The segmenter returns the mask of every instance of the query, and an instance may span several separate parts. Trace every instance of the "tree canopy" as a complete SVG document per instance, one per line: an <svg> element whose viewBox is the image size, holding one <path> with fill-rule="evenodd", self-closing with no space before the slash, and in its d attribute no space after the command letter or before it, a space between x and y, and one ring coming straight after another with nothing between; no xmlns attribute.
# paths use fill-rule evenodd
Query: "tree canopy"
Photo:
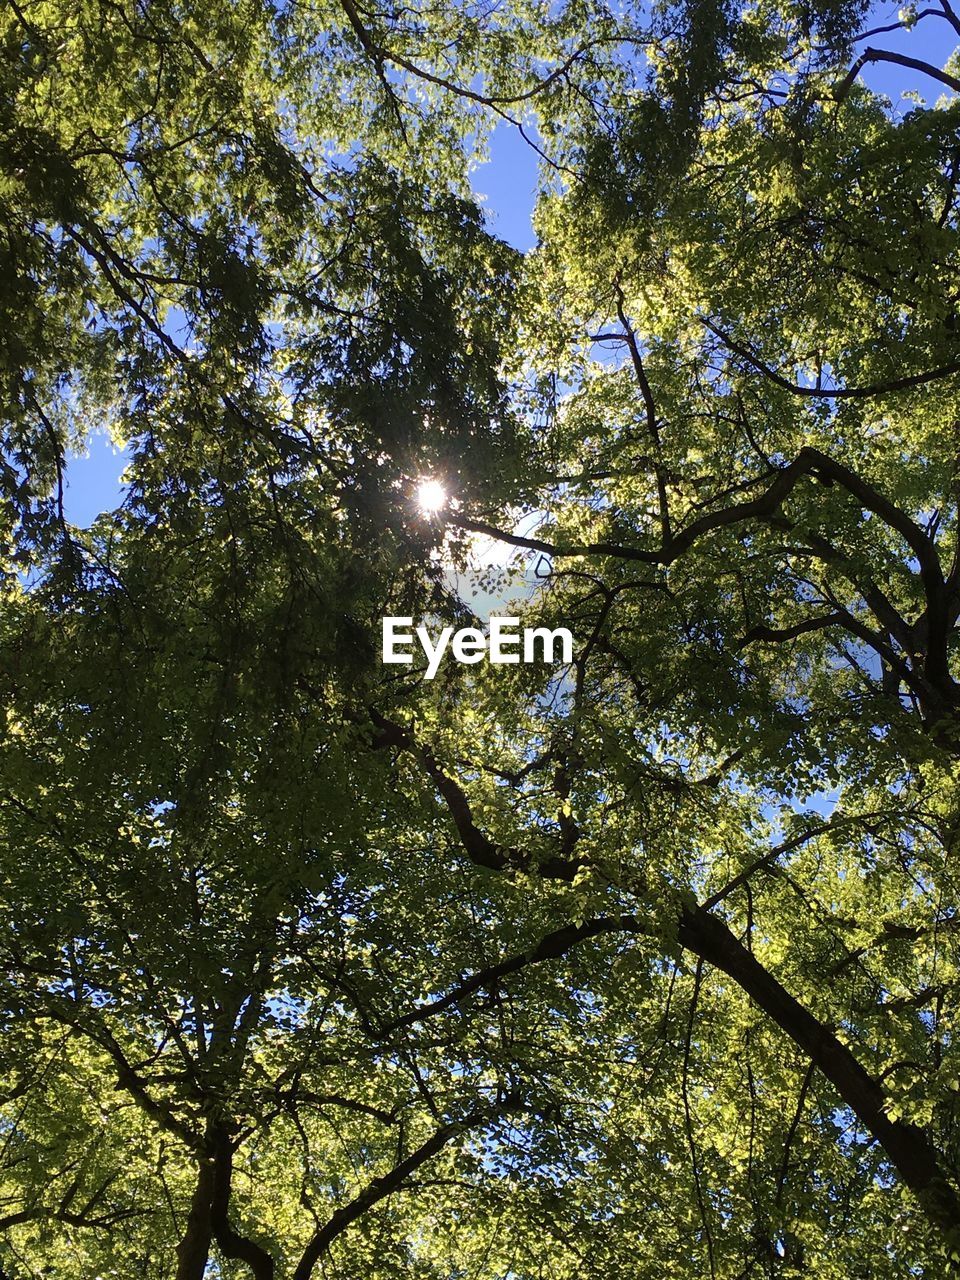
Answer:
<svg viewBox="0 0 960 1280"><path fill-rule="evenodd" d="M960 661L960 58L960 15L946 0L886 22L859 0L782 0L370 5L353 0L11 0L0 21L0 367L3 389L0 812L0 1277L305 1280L703 1279L940 1280L960 1267ZM469 624L482 603L453 589L453 573L491 544L525 578L510 611L575 632L574 662L556 666L383 666L379 619L398 614ZM538 157L537 248L523 256L492 233L469 179L494 127L514 129ZM99 429L128 449L123 495L87 529L71 524L64 499L68 457ZM865 87L862 70L892 64L915 88L897 104ZM904 55L898 36L917 27L937 34L941 59ZM448 502L429 516L412 497L423 476L442 484Z"/></svg>

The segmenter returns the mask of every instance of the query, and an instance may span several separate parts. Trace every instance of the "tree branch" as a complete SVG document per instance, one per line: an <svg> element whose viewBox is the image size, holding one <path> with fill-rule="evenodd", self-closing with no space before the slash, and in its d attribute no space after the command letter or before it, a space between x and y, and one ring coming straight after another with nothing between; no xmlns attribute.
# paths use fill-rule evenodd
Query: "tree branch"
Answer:
<svg viewBox="0 0 960 1280"><path fill-rule="evenodd" d="M227 1132L218 1128L214 1140L214 1172L210 1214L211 1227L218 1246L226 1257L243 1262L249 1267L256 1280L274 1280L275 1266L273 1258L260 1244L236 1231L229 1220L228 1211L232 1184L233 1158L233 1148Z"/></svg>
<svg viewBox="0 0 960 1280"><path fill-rule="evenodd" d="M503 978L535 964L560 957L584 941L609 933L638 930L639 922L635 916L623 915L611 917L598 917L578 925L568 925L547 934L533 948L481 970L459 984L446 995L416 1007L387 1025L384 1029L387 1033L410 1026L455 1007L472 994L498 982Z"/></svg>
<svg viewBox="0 0 960 1280"><path fill-rule="evenodd" d="M431 1136L404 1159L398 1162L387 1174L373 1180L354 1198L335 1212L324 1226L317 1230L307 1245L293 1273L292 1280L310 1280L316 1265L327 1252L333 1241L368 1210L400 1188L407 1177L440 1152L452 1138L468 1130L480 1127L518 1107L516 1099L509 1098L485 1111L474 1113L464 1119L441 1125Z"/></svg>
<svg viewBox="0 0 960 1280"><path fill-rule="evenodd" d="M864 399L883 394L909 389L943 379L960 372L960 360L927 371L861 387L832 388L806 387L792 381L768 365L750 349L735 339L719 326L702 316L701 323L730 349L776 385L795 395L819 399Z"/></svg>
<svg viewBox="0 0 960 1280"><path fill-rule="evenodd" d="M794 461L780 469L766 491L758 497L701 516L656 549L650 550L604 542L587 543L563 548L544 540L506 533L488 524L456 516L450 517L450 523L521 548L537 551L552 557L608 556L668 567L707 533L754 518L766 518L775 514L800 481L808 475L818 476L827 481L839 483L905 539L933 584L942 588L943 578L935 547L926 533L904 512L856 473L813 447L803 446Z"/></svg>
<svg viewBox="0 0 960 1280"><path fill-rule="evenodd" d="M409 750L418 758L446 804L465 852L475 865L496 871L536 869L544 878L572 881L582 864L578 861L563 857L553 857L539 863L515 849L505 848L492 840L475 825L468 798L460 785L441 768L430 749L419 743L411 732L371 708L368 715L377 729L373 742L374 747L394 746Z"/></svg>
<svg viewBox="0 0 960 1280"><path fill-rule="evenodd" d="M913 1124L889 1119L884 1091L833 1032L810 1013L742 946L726 925L699 906L682 910L678 936L681 944L731 977L816 1065L884 1151L904 1182L916 1195L931 1222L953 1240L960 1229L960 1197L940 1165L938 1155L925 1132Z"/></svg>
<svg viewBox="0 0 960 1280"><path fill-rule="evenodd" d="M868 47L860 56L834 92L834 98L838 103L844 100L864 65L880 62L884 62L901 66L921 73L939 81L960 94L960 80L930 63L901 54Z"/></svg>
<svg viewBox="0 0 960 1280"><path fill-rule="evenodd" d="M529 101L537 96L568 71L591 48L604 43L603 39L591 40L576 49L558 66L533 87L519 94L509 95L487 95L455 83L428 71L400 54L387 50L375 42L363 25L353 0L340 0L351 24L366 52L376 63L389 62L420 79L444 89L459 97L490 107L514 105Z"/></svg>

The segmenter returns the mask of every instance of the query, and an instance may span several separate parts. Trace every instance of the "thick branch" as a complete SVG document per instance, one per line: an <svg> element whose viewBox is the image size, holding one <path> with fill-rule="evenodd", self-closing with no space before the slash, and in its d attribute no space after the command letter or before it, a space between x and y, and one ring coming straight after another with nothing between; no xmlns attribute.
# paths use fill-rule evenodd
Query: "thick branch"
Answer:
<svg viewBox="0 0 960 1280"><path fill-rule="evenodd" d="M901 54L868 47L857 60L834 92L835 99L839 102L846 97L864 65L879 62L895 64L921 73L939 81L960 94L960 79L927 62Z"/></svg>
<svg viewBox="0 0 960 1280"><path fill-rule="evenodd" d="M488 524L453 516L451 523L513 545L555 557L608 556L668 567L707 533L752 519L773 517L803 477L814 475L840 484L905 539L934 584L943 586L943 579L934 545L925 532L904 512L860 476L815 448L804 446L793 461L779 470L765 492L756 498L704 514L674 536L665 540L659 549L651 550L604 542L588 543L562 548L543 540L506 533Z"/></svg>
<svg viewBox="0 0 960 1280"><path fill-rule="evenodd" d="M887 1113L887 1099L879 1083L873 1079L836 1035L793 998L738 940L723 922L699 907L682 911L678 936L681 944L731 977L818 1067L872 1136L877 1140L907 1186L916 1194L931 1221L945 1233L960 1230L960 1199L940 1166L938 1154L923 1130L909 1123L891 1120Z"/></svg>
<svg viewBox="0 0 960 1280"><path fill-rule="evenodd" d="M506 976L520 971L531 965L560 957L582 942L604 934L637 930L638 922L635 916L598 917L576 926L568 925L545 935L537 945L529 950L490 966L467 978L446 995L419 1006L387 1025L384 1029L388 1033L417 1023L455 1007L476 991L492 986Z"/></svg>
<svg viewBox="0 0 960 1280"><path fill-rule="evenodd" d="M748 630L736 648L742 649L757 641L777 644L788 642L801 636L829 628L843 623L845 614L838 612L813 617L784 628L774 628L764 624L755 625Z"/></svg>
<svg viewBox="0 0 960 1280"><path fill-rule="evenodd" d="M177 1261L176 1280L204 1280L213 1235L212 1218L212 1203L214 1188L214 1165L212 1159L202 1158L199 1165L196 1183L184 1232L176 1248Z"/></svg>
<svg viewBox="0 0 960 1280"><path fill-rule="evenodd" d="M370 717L377 731L373 744L378 747L394 746L409 750L418 758L446 804L465 851L475 865L498 871L536 869L544 878L572 881L582 864L569 858L558 857L537 861L515 849L506 848L493 841L476 826L466 794L456 781L441 768L430 749L417 742L412 733L371 708Z"/></svg>

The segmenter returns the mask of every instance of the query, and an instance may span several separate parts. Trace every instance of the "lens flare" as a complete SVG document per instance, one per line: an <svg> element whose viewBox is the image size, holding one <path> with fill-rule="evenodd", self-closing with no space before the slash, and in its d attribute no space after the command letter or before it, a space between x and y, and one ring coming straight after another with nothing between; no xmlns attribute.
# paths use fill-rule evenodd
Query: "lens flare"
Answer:
<svg viewBox="0 0 960 1280"><path fill-rule="evenodd" d="M415 493L415 502L420 512L425 515L433 515L443 509L447 502L447 493L445 487L437 479L425 478L418 483Z"/></svg>

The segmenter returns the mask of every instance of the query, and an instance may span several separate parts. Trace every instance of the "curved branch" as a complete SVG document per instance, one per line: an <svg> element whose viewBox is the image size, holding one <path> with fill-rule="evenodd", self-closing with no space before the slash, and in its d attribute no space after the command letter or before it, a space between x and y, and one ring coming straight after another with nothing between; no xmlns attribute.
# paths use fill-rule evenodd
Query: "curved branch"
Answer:
<svg viewBox="0 0 960 1280"><path fill-rule="evenodd" d="M765 377L776 385L793 394L809 398L828 399L864 399L883 394L909 389L943 379L960 372L960 361L955 361L931 370L861 387L832 388L806 387L792 381L767 364L749 348L734 338L718 325L704 317L700 317L701 323L727 347L742 358Z"/></svg>
<svg viewBox="0 0 960 1280"><path fill-rule="evenodd" d="M407 1177L440 1152L454 1136L469 1130L480 1127L516 1108L516 1100L512 1097L484 1111L474 1113L461 1120L444 1124L408 1156L393 1167L387 1174L373 1180L349 1202L336 1211L324 1226L318 1229L308 1243L292 1275L292 1280L310 1280L316 1265L327 1252L333 1241L368 1210L397 1190L401 1188Z"/></svg>
<svg viewBox="0 0 960 1280"><path fill-rule="evenodd" d="M442 797L452 818L464 850L475 865L492 870L535 870L545 878L572 881L583 864L565 857L553 857L540 862L516 849L506 848L492 840L475 824L467 796L459 784L442 769L429 748L419 743L410 731L371 708L368 715L378 731L374 738L374 747L394 746L409 750L420 760L426 773Z"/></svg>
<svg viewBox="0 0 960 1280"><path fill-rule="evenodd" d="M776 628L763 624L755 625L748 630L737 645L738 652L756 642L779 644L788 642L803 635L830 628L844 622L844 614L839 611L827 614L816 616L784 628Z"/></svg>
<svg viewBox="0 0 960 1280"><path fill-rule="evenodd" d="M620 932L638 932L639 922L634 915L623 915L611 917L598 917L578 925L568 925L547 934L531 949L483 969L467 978L446 995L418 1006L387 1025L383 1030L387 1033L410 1026L457 1006L470 995L534 964L561 957L583 941L609 933Z"/></svg>
<svg viewBox="0 0 960 1280"><path fill-rule="evenodd" d="M934 544L925 531L904 512L855 472L813 447L803 446L793 461L780 469L766 491L758 497L703 515L672 537L665 540L659 549L650 550L604 542L589 543L562 548L544 540L507 533L483 522L452 516L449 523L512 545L555 557L608 556L668 567L707 533L754 518L773 517L803 477L814 475L828 482L836 482L903 537L920 562L921 570L929 575L931 585L943 587L943 577Z"/></svg>
<svg viewBox="0 0 960 1280"><path fill-rule="evenodd" d="M933 16L949 20L949 16L944 10L928 7L915 14L909 27L905 23L900 21L878 26L862 32L853 37L853 43L891 32L901 32L909 30L916 26L920 21L928 17Z"/></svg>
<svg viewBox="0 0 960 1280"><path fill-rule="evenodd" d="M834 96L837 102L843 102L864 65L879 62L885 62L905 67L919 72L942 83L960 94L960 80L930 63L901 54L868 47L857 60L834 92Z"/></svg>
<svg viewBox="0 0 960 1280"><path fill-rule="evenodd" d="M602 39L591 40L580 46L558 66L530 89L516 95L486 95L438 76L399 54L388 50L376 43L364 26L353 0L339 0L364 50L379 67L384 62L389 62L420 79L444 89L458 96L485 106L493 107L515 105L532 100L568 71L589 49L606 42Z"/></svg>

